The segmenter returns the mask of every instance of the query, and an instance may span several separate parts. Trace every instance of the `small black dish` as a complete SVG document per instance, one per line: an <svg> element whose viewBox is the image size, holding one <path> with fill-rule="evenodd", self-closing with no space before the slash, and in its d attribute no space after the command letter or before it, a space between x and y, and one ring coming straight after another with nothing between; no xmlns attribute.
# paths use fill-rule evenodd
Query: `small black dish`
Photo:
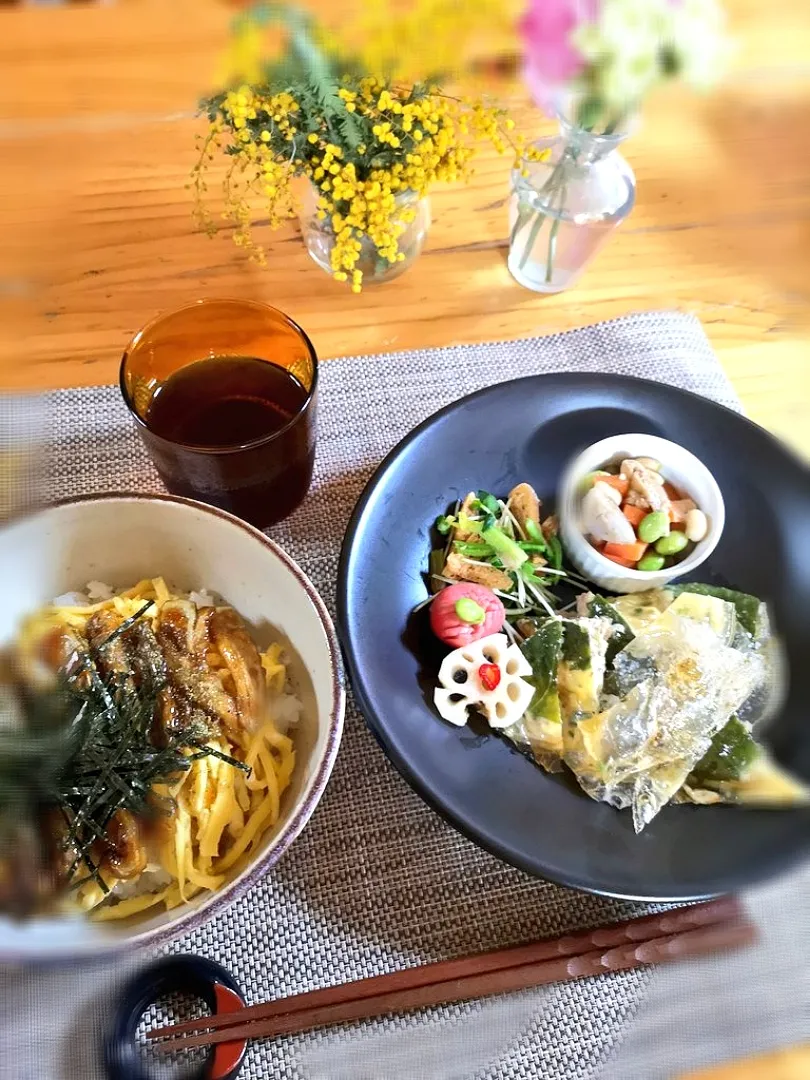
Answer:
<svg viewBox="0 0 810 1080"><path fill-rule="evenodd" d="M467 836L502 859L536 876L604 895L648 901L697 900L735 890L787 868L810 848L810 809L776 810L668 805L639 836L634 833L630 814L593 801L563 776L546 774L498 737L451 726L438 718L425 693L427 671L435 670L423 626L410 613L426 596L425 577L432 523L454 499L480 487L502 495L519 481L530 481L544 500L553 502L563 467L575 454L599 439L631 430L658 435L681 444L701 458L718 479L726 503L727 523L719 547L697 573L698 580L731 585L767 599L789 663L790 687L782 712L769 726L766 739L777 759L810 781L810 471L771 435L741 416L702 397L656 382L602 374L556 374L519 379L480 391L445 408L408 435L381 465L358 503L343 542L338 588L339 624L355 695L370 727L399 771L427 802Z"/></svg>
<svg viewBox="0 0 810 1080"><path fill-rule="evenodd" d="M183 993L198 997L208 1008L211 1014L237 1011L245 1007L244 995L234 977L220 964L207 958L191 955L176 955L162 958L148 965L140 971L122 988L115 1003L114 1014L104 1040L104 1063L108 1080L151 1080L155 1074L146 1067L136 1041L138 1028L148 1009L163 997L173 993ZM243 1040L218 1044L211 1048L204 1063L192 1071L182 1070L183 1080L236 1080L244 1062L247 1042Z"/></svg>

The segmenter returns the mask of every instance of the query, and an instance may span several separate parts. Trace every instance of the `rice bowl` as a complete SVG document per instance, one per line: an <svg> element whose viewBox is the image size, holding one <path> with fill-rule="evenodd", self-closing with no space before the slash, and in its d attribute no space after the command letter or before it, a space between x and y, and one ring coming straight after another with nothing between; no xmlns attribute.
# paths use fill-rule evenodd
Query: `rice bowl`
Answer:
<svg viewBox="0 0 810 1080"><path fill-rule="evenodd" d="M320 599L299 569L262 534L224 512L185 500L166 497L108 496L69 502L16 522L0 533L0 553L7 603L0 614L0 644L9 645L25 616L59 601L85 601L109 609L111 587L161 578L192 604L221 599L241 615L258 650L266 657L272 646L286 660L283 683L272 696L274 730L294 744L295 764L280 795L277 820L267 828L236 875L213 890L190 890L166 911L151 907L138 913L138 897L166 887L165 867L150 865L145 876L115 884L117 901L132 905L133 917L93 922L81 916L51 915L17 923L0 915L0 959L20 959L93 954L131 944L154 944L199 924L244 891L279 858L305 824L320 797L332 766L342 730L344 698L338 649L329 617Z"/></svg>

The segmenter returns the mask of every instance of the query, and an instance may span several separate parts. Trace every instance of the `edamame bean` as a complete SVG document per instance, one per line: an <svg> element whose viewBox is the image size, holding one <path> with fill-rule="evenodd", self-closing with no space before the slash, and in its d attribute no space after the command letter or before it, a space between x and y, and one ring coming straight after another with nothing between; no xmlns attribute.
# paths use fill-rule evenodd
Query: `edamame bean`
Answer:
<svg viewBox="0 0 810 1080"><path fill-rule="evenodd" d="M670 530L670 526L668 514L663 511L654 511L647 514L641 521L638 526L638 536L640 540L646 543L653 543L669 534Z"/></svg>
<svg viewBox="0 0 810 1080"><path fill-rule="evenodd" d="M655 544L655 549L660 555L669 556L677 554L683 550L688 544L688 540L684 532L677 531L672 531L667 535L660 538Z"/></svg>
<svg viewBox="0 0 810 1080"><path fill-rule="evenodd" d="M663 568L665 563L665 559L663 555L652 553L644 555L635 568L640 571L657 571Z"/></svg>

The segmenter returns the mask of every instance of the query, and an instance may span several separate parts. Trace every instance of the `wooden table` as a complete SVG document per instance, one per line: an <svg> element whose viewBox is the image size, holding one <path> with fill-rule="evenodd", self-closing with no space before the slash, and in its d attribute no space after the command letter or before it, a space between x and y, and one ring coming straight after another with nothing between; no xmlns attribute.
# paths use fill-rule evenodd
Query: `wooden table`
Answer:
<svg viewBox="0 0 810 1080"><path fill-rule="evenodd" d="M509 162L486 154L470 187L439 191L433 201L435 222L424 255L398 282L354 297L313 267L292 224L271 238L268 269L255 269L223 234L212 241L194 232L185 182L194 158L195 103L212 76L230 12L212 0L120 0L119 7L0 10L0 142L4 183L0 200L0 386L36 388L113 382L124 343L152 314L205 295L241 295L266 300L286 310L310 332L322 357L542 334L649 308L677 308L697 313L750 416L810 454L810 352L808 247L810 208L810 6L803 0L728 0L738 47L733 70L718 93L702 101L676 91L658 96L627 152L638 178L638 202L631 219L573 291L545 299L517 287L506 270L505 199ZM792 1080L810 1074L810 1050L804 1049L693 1078ZM539 131L544 124L524 100L515 102L515 116L526 131Z"/></svg>
<svg viewBox="0 0 810 1080"><path fill-rule="evenodd" d="M505 196L509 162L487 153L470 187L439 190L433 201L435 222L425 252L414 268L397 282L354 297L311 265L293 223L272 237L267 270L251 266L223 234L212 241L194 231L184 184L194 157L194 103L211 79L230 9L212 0L119 0L119 6L0 10L0 136L4 190L0 204L0 386L45 387L112 382L124 342L155 313L206 294L259 297L284 308L310 332L322 357L547 333L646 308L678 308L698 314L751 417L810 453L810 381L808 359L808 215L810 211L810 63L810 6L801 0L728 0L738 47L733 70L716 95L702 100L674 90L658 96L626 151L638 178L638 203L631 218L572 292L541 298L515 285L506 268ZM516 106L517 119L531 133L545 128L542 120L523 103Z"/></svg>

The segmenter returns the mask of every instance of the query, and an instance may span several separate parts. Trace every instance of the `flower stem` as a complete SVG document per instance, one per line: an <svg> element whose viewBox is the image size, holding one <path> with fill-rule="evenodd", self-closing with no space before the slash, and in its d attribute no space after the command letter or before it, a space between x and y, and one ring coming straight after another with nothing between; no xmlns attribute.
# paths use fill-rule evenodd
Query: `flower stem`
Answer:
<svg viewBox="0 0 810 1080"><path fill-rule="evenodd" d="M550 284L553 276L553 266L556 253L556 249L557 235L559 230L566 192L566 185L564 179L561 184L558 213L554 218L551 225L549 233L545 280L546 284ZM552 203L549 203L549 210L553 209Z"/></svg>
<svg viewBox="0 0 810 1080"><path fill-rule="evenodd" d="M529 259L534 246L545 219L545 213L542 211L537 211L526 243L521 258L518 269L523 270Z"/></svg>
<svg viewBox="0 0 810 1080"><path fill-rule="evenodd" d="M514 243L518 234L525 226L531 218L532 214L531 208L524 205L518 196L518 202L515 222L511 231L509 242L510 250Z"/></svg>

